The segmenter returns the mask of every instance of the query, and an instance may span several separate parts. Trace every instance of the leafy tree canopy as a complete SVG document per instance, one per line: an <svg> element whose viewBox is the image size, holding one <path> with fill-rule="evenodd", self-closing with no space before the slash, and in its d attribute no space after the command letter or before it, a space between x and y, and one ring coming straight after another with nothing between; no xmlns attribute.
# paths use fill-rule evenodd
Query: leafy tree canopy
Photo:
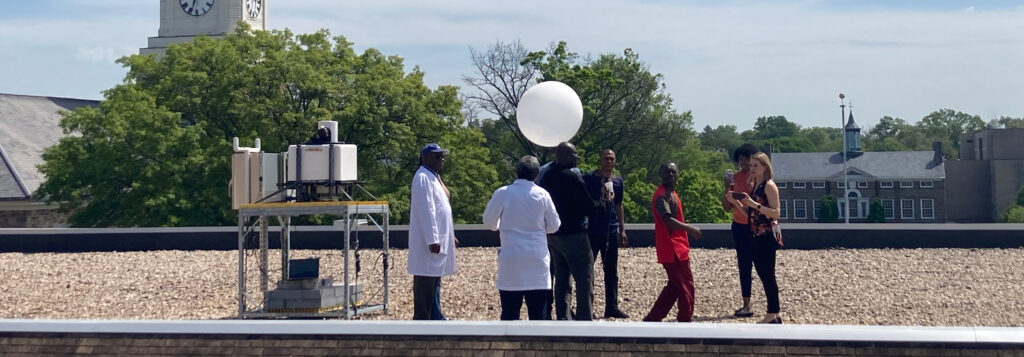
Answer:
<svg viewBox="0 0 1024 357"><path fill-rule="evenodd" d="M71 223L76 226L160 226L221 225L235 222L226 187L230 174L231 137L239 137L244 145L251 145L255 138L261 138L265 152L280 152L310 136L318 120L338 120L340 140L359 145L360 179L369 183L367 188L392 202L398 223L407 219L408 183L417 166L419 149L427 142L439 142L452 150L447 173L459 222L476 222L485 202L478 199L489 194L497 180L496 171L486 164L488 152L482 148L483 135L465 126L455 86L425 87L420 69L405 72L402 59L370 48L359 55L345 38L324 31L296 36L289 31L251 31L244 25L221 41L202 37L191 43L171 46L159 62L151 56L135 55L118 60L129 69L124 82L105 92L105 100L96 108L80 108L64 115L60 125L69 135L46 152L41 170L47 177L38 194L72 209Z"/></svg>

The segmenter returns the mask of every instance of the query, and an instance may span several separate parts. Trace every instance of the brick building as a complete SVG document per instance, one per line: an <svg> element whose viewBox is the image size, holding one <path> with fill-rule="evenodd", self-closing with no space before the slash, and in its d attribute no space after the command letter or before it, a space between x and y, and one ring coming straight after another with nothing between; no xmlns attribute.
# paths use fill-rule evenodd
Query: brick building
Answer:
<svg viewBox="0 0 1024 357"><path fill-rule="evenodd" d="M909 223L945 222L947 218L946 207L946 170L941 143L935 143L932 151L863 152L860 147L860 130L851 113L845 127L847 160L846 171L850 187L844 199L843 153L834 152L784 153L770 153L776 181L780 189L782 215L780 222L807 223L818 222L818 213L823 197L831 195L838 205L841 219L845 218L845 206L849 204L850 222L867 222L871 201L876 198L881 200L886 222Z"/></svg>

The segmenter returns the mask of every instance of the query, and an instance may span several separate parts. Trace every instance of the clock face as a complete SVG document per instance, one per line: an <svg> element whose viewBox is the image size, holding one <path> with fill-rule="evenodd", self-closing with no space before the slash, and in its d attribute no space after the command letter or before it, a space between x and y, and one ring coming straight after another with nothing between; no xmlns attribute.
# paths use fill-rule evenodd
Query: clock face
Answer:
<svg viewBox="0 0 1024 357"><path fill-rule="evenodd" d="M186 13L193 16L200 16L205 14L210 11L214 3L214 0L179 0L182 10Z"/></svg>
<svg viewBox="0 0 1024 357"><path fill-rule="evenodd" d="M260 15L262 4L262 0L246 0L245 2L248 15L252 18L256 18Z"/></svg>

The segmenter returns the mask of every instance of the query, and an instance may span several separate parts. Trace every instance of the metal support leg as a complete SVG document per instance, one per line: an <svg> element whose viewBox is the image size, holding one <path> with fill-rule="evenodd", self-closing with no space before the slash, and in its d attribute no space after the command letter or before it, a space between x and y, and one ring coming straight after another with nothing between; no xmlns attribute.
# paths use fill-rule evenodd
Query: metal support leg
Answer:
<svg viewBox="0 0 1024 357"><path fill-rule="evenodd" d="M350 289L349 270L350 236L351 230L351 213L346 211L344 218L344 274L344 289L345 303L344 310L345 319L351 319L351 308L353 305L351 299Z"/></svg>
<svg viewBox="0 0 1024 357"><path fill-rule="evenodd" d="M261 310L265 310L266 302L266 298L268 294L268 254L269 224L267 216L259 216L259 232L260 266L261 289L262 293L262 301Z"/></svg>
<svg viewBox="0 0 1024 357"><path fill-rule="evenodd" d="M238 317L239 319L244 318L244 314L246 310L245 293L245 253L244 249L245 233L245 217L239 214L238 221L238 296L239 312Z"/></svg>
<svg viewBox="0 0 1024 357"><path fill-rule="evenodd" d="M287 280L289 275L289 270L290 240L290 216L283 216L281 219L281 250L282 274L281 281Z"/></svg>
<svg viewBox="0 0 1024 357"><path fill-rule="evenodd" d="M382 234L383 264L382 268L383 272L383 301L384 313L388 315L389 309L389 285L388 281L389 261L389 212L386 210L383 211L383 230Z"/></svg>

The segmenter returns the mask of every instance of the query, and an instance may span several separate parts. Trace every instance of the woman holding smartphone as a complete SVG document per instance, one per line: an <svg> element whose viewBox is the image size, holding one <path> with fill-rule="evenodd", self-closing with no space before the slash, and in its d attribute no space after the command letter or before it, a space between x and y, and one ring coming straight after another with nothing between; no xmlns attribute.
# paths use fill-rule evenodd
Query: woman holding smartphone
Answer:
<svg viewBox="0 0 1024 357"><path fill-rule="evenodd" d="M750 192L747 181L749 177L749 162L752 155L760 152L753 144L746 143L736 149L733 154L733 161L740 170L734 173L730 170L726 172L725 189L722 200L723 209L732 213L731 232L734 239L734 243L742 301L742 306L734 312L734 317L745 318L753 316L750 303L753 264L752 251L752 238L746 207L736 201L729 196L733 193ZM738 198L743 198L742 194Z"/></svg>
<svg viewBox="0 0 1024 357"><path fill-rule="evenodd" d="M741 204L747 208L748 224L753 236L752 243L753 263L764 288L767 302L767 314L759 323L782 323L782 319L779 315L780 307L778 289L775 273L776 250L780 244L776 239L771 224L780 217L780 201L778 188L773 180L773 174L770 159L765 153L756 153L751 156L749 163L749 171L748 184L752 189L750 193L742 192L734 192L730 198L734 204Z"/></svg>

